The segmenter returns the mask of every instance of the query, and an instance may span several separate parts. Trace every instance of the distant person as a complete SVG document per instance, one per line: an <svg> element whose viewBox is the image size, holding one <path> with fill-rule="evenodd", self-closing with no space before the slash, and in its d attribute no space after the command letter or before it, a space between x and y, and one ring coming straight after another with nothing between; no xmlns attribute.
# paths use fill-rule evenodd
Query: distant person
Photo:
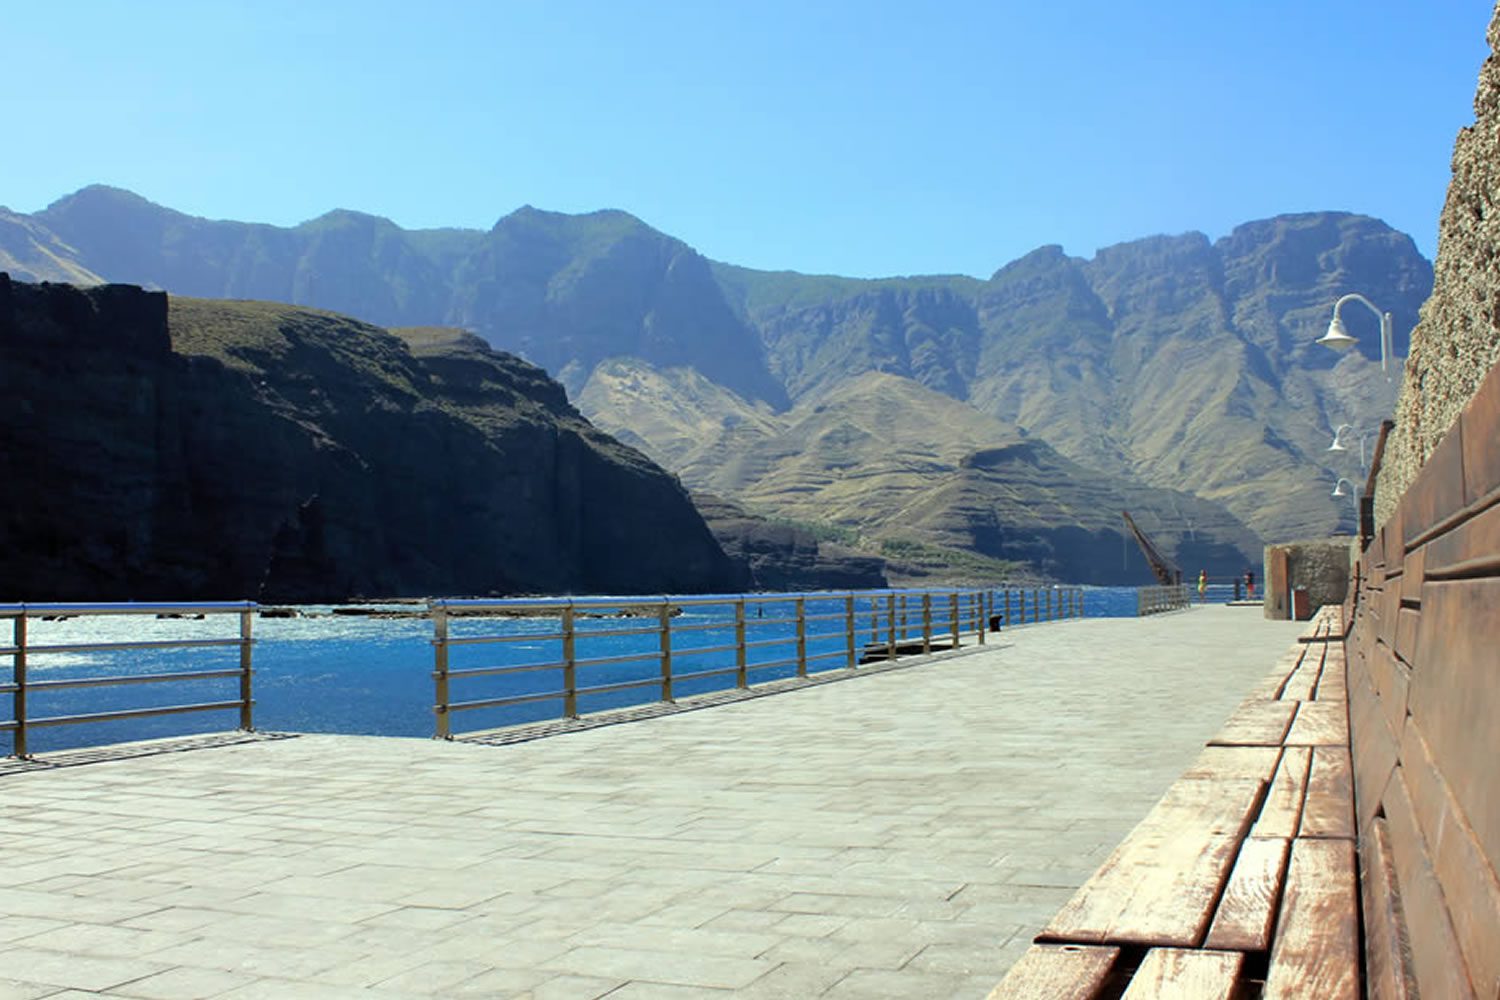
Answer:
<svg viewBox="0 0 1500 1000"><path fill-rule="evenodd" d="M1247 570L1245 576L1246 594L1247 600L1254 600L1254 574L1253 570Z"/></svg>
<svg viewBox="0 0 1500 1000"><path fill-rule="evenodd" d="M1207 579L1206 570L1200 570L1200 574L1198 580L1198 594L1200 602L1204 602L1206 598Z"/></svg>

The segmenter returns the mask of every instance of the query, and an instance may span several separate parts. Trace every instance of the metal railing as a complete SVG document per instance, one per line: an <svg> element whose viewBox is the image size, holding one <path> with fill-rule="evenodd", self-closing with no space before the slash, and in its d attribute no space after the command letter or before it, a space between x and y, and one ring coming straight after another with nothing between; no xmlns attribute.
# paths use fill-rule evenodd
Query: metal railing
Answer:
<svg viewBox="0 0 1500 1000"><path fill-rule="evenodd" d="M1138 616L1185 608L1189 606L1191 600L1189 587L1185 584L1143 587L1138 590Z"/></svg>
<svg viewBox="0 0 1500 1000"><path fill-rule="evenodd" d="M747 691L756 682L809 675L810 671L857 668L861 664L959 647L966 636L982 644L987 633L1003 626L1083 616L1082 588L1058 588L899 591L559 599L439 600L428 603L433 630L436 738L452 738L455 713L554 702L561 718L576 719L582 714L581 701L609 697L617 708L620 694L651 689L655 701L674 702L680 687L709 681ZM497 647L522 648L529 655L520 661L455 663L455 656L475 657ZM496 629L496 619L532 619L524 626ZM454 696L456 686L470 688L461 699ZM482 678L488 692L472 689Z"/></svg>
<svg viewBox="0 0 1500 1000"><path fill-rule="evenodd" d="M14 757L27 758L29 732L39 728L230 709L238 710L239 729L252 729L252 619L258 606L251 602L206 602L202 603L38 604L0 605L0 620L12 620L12 638L10 646L0 646L0 655L12 659L11 681L0 685L0 696L10 695L11 718L0 720L0 732L10 732ZM33 642L30 622L79 617L147 615L162 617L239 616L238 635L228 637L130 641ZM187 682L230 678L237 682L237 697L217 701L138 707L70 714L36 715L32 713L32 696L57 691ZM150 670L102 675L33 676L33 662L50 656L110 653L160 654L169 650L223 648L237 648L238 662L234 666L216 669Z"/></svg>

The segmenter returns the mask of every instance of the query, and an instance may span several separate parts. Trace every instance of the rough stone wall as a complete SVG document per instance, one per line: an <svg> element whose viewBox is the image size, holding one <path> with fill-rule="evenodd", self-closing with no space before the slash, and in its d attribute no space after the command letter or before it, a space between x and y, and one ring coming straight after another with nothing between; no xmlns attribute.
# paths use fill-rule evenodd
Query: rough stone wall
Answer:
<svg viewBox="0 0 1500 1000"><path fill-rule="evenodd" d="M1405 380L1395 411L1396 426L1388 441L1376 494L1376 521L1384 524L1423 464L1456 420L1465 403L1474 396L1489 369L1500 360L1500 7L1498 3L1486 36L1492 51L1481 70L1475 100L1475 123L1459 132L1452 159L1452 178L1440 219L1434 290L1413 333Z"/></svg>
<svg viewBox="0 0 1500 1000"><path fill-rule="evenodd" d="M1351 560L1349 539L1337 538L1301 541L1267 547L1262 578L1264 582L1264 615L1269 619L1286 619L1292 617L1292 609L1288 602L1288 593L1294 589L1305 589L1308 593L1310 612L1324 605L1343 603L1348 591ZM1285 551L1287 560L1286 578L1281 580L1275 568L1276 551Z"/></svg>

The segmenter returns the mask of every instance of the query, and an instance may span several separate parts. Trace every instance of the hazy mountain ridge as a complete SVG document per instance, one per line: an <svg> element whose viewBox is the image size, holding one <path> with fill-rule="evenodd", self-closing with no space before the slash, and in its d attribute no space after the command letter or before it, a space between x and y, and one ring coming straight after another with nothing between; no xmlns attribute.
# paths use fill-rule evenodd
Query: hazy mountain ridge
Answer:
<svg viewBox="0 0 1500 1000"><path fill-rule="evenodd" d="M1136 481L1217 500L1266 538L1327 534L1352 516L1326 494L1336 476L1360 477L1347 458L1327 455L1328 434L1340 422L1368 428L1388 411L1396 389L1373 366L1375 319L1358 308L1344 314L1365 355L1340 358L1313 345L1338 294L1363 290L1394 314L1399 355L1433 277L1408 237L1371 218L1343 213L1306 213L1247 223L1217 241L1198 233L1150 237L1102 249L1088 260L1045 246L1000 268L991 277L935 276L868 280L752 270L713 262L621 211L568 216L524 208L500 220L492 230L405 230L373 216L337 211L291 229L193 219L114 189L88 188L33 216L0 217L0 251L45 268L136 280L198 294L262 297L332 307L384 324L458 324L545 367L564 383L586 414L695 482L697 455L718 456L739 483L771 475L799 446L738 448L725 443L754 432L763 416L824 395L868 371L904 376L1046 441L1062 455L1124 483ZM677 378L672 392L607 392L622 359L634 358L655 372L695 372L698 379Z"/></svg>

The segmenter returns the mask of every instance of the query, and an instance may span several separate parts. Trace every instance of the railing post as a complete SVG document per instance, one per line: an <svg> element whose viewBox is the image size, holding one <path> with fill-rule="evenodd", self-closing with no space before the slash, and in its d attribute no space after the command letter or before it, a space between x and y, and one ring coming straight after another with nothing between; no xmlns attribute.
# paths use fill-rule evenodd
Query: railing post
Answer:
<svg viewBox="0 0 1500 1000"><path fill-rule="evenodd" d="M13 636L13 646L18 650L13 655L13 679L16 689L13 695L13 718L16 724L13 734L13 752L16 759L28 758L27 737L27 619L23 610L14 621Z"/></svg>
<svg viewBox="0 0 1500 1000"><path fill-rule="evenodd" d="M922 595L922 629L923 651L924 655L931 653L932 625L932 609L931 592L924 591Z"/></svg>
<svg viewBox="0 0 1500 1000"><path fill-rule="evenodd" d="M1007 628L1012 626L1013 622L1011 617L1012 611L1011 591L1007 588L1004 592L1004 609L1002 627Z"/></svg>
<svg viewBox="0 0 1500 1000"><path fill-rule="evenodd" d="M661 700L665 702L673 702L672 671L672 653L670 629L670 606L665 596L662 600L659 616L660 659L661 673Z"/></svg>
<svg viewBox="0 0 1500 1000"><path fill-rule="evenodd" d="M897 648L896 611L896 598L894 594L887 593L888 660L895 659Z"/></svg>
<svg viewBox="0 0 1500 1000"><path fill-rule="evenodd" d="M805 599L799 596L795 601L796 625L797 677L807 677L806 640Z"/></svg>
<svg viewBox="0 0 1500 1000"><path fill-rule="evenodd" d="M899 637L904 641L908 636L907 595L904 593L900 595L900 620Z"/></svg>
<svg viewBox="0 0 1500 1000"><path fill-rule="evenodd" d="M960 644L959 599L957 592L950 592L950 625L953 649L958 649Z"/></svg>
<svg viewBox="0 0 1500 1000"><path fill-rule="evenodd" d="M879 599L872 596L870 610L870 640L872 645L879 643L880 639L879 624Z"/></svg>
<svg viewBox="0 0 1500 1000"><path fill-rule="evenodd" d="M977 626L978 632L978 643L982 645L986 643L990 616L989 603L991 596L991 592L987 590L979 590L975 595L978 618Z"/></svg>
<svg viewBox="0 0 1500 1000"><path fill-rule="evenodd" d="M1018 623L1022 625L1026 624L1026 592L1024 588L1018 588L1017 592L1018 610L1017 615Z"/></svg>
<svg viewBox="0 0 1500 1000"><path fill-rule="evenodd" d="M449 706L449 677L448 622L446 610L440 606L431 610L434 632L434 652L435 704L434 708L436 725L435 738L452 740Z"/></svg>
<svg viewBox="0 0 1500 1000"><path fill-rule="evenodd" d="M252 632L253 612L247 608L240 612L240 639L239 648L240 672L239 683L240 709L239 728L244 731L251 731L253 727L252 670Z"/></svg>
<svg viewBox="0 0 1500 1000"><path fill-rule="evenodd" d="M576 669L575 609L571 602L563 608L561 620L562 631L563 685L564 691L563 714L568 719L578 719Z"/></svg>
<svg viewBox="0 0 1500 1000"><path fill-rule="evenodd" d="M1083 589L1079 587L1078 592L1078 605L1077 609L1079 618L1084 617L1086 612L1085 601L1085 595Z"/></svg>
<svg viewBox="0 0 1500 1000"><path fill-rule="evenodd" d="M857 666L856 643L856 629L855 600L852 593L847 595L845 601L847 665L851 670Z"/></svg>
<svg viewBox="0 0 1500 1000"><path fill-rule="evenodd" d="M743 595L736 599L735 604L736 683L739 689L748 689L748 677L746 635L746 603Z"/></svg>

